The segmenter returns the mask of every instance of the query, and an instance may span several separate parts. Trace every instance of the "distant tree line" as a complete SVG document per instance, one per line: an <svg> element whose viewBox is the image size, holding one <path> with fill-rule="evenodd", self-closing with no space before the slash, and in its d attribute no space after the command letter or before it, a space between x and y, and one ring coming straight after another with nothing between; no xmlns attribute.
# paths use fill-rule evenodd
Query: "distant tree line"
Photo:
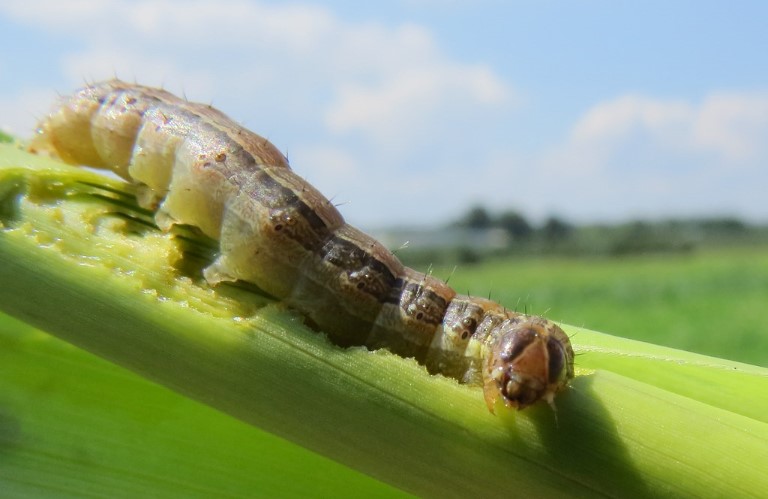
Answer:
<svg viewBox="0 0 768 499"><path fill-rule="evenodd" d="M521 214L513 211L506 211L494 216L483 207L479 206L475 206L470 209L462 218L455 222L456 226L474 229L482 229L499 228L503 229L516 238L525 238L530 236L533 232L533 228Z"/></svg>
<svg viewBox="0 0 768 499"><path fill-rule="evenodd" d="M716 217L660 220L656 221L638 220L612 224L575 224L553 215L537 225L532 223L520 212L510 210L494 213L481 206L474 206L449 225L453 229L484 230L504 230L508 235L508 245L504 248L491 248L487 249L465 246L425 248L401 255L408 264L433 263L476 262L489 257L515 255L609 256L616 257L653 253L687 253L700 248L753 245L768 245L768 226L751 224L734 217Z"/></svg>
<svg viewBox="0 0 768 499"><path fill-rule="evenodd" d="M574 226L560 218L554 216L548 217L540 227L534 227L520 212L509 210L496 214L492 214L485 208L481 206L474 206L463 216L452 224L455 226L474 229L488 229L495 228L505 230L511 237L512 241L517 242L528 241L537 236L552 241L561 240L569 236L574 229Z"/></svg>

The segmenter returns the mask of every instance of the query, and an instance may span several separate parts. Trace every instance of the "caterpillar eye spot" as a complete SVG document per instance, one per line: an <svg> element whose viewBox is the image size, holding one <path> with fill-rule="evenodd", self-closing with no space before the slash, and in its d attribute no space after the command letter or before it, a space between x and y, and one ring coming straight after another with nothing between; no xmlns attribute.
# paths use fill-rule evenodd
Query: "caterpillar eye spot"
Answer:
<svg viewBox="0 0 768 499"><path fill-rule="evenodd" d="M41 123L30 150L48 150L77 164L87 163L91 157L81 151L106 150L103 154L117 156L126 164L114 164L112 170L130 175L159 210L157 217L196 227L210 237L219 237L219 253L215 275L250 282L306 315L308 322L343 344L389 349L402 357L414 357L432 373L440 373L481 388L491 413L498 399L518 410L541 400L550 401L573 377L573 349L565 332L546 319L508 313L502 306L479 297L461 296L438 278L407 268L379 242L346 224L337 207L291 169L285 156L266 139L247 130L211 107L192 104L163 90L113 80L89 86L63 101L61 108ZM98 144L70 144L74 136L79 141L94 141L90 131L96 119L104 131ZM310 297L286 283L312 282ZM124 152L126 139L133 139L134 149ZM128 168L139 163L144 168Z"/></svg>

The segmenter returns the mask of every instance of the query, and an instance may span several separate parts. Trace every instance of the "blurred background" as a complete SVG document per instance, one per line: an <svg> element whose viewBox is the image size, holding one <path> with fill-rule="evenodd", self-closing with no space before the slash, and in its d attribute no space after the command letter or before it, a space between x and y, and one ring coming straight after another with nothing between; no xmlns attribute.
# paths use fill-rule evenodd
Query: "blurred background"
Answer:
<svg viewBox="0 0 768 499"><path fill-rule="evenodd" d="M156 1L103 0L99 1L6 0L0 4L0 31L5 49L0 56L0 128L9 135L28 137L57 97L89 82L115 77L167 89L195 101L210 103L276 144L289 157L294 169L336 202L349 221L381 238L389 246L407 263L452 280L459 290L491 296L511 306L597 330L768 366L768 229L768 76L765 2L663 1L522 1L405 0L389 2Z"/></svg>

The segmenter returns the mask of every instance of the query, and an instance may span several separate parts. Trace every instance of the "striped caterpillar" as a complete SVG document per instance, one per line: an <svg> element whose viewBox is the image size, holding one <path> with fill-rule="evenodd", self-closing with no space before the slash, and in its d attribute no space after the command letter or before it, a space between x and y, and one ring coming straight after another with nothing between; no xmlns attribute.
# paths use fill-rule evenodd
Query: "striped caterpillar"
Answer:
<svg viewBox="0 0 768 499"><path fill-rule="evenodd" d="M566 333L549 320L513 312L487 299L460 295L437 278L403 266L395 256L374 239L345 223L335 206L289 168L287 159L267 140L247 130L210 106L186 102L165 91L114 80L85 87L64 101L40 126L30 148L47 150L70 163L110 169L136 185L139 204L156 210L156 224L165 231L175 224L190 224L219 242L219 256L203 273L209 284L238 280L249 281L302 313L339 346L363 345L371 349L383 348L426 365L429 372L453 377L464 383L483 386L486 403L492 412L499 397L508 406L520 410L542 399L550 403L573 376L573 351Z"/></svg>

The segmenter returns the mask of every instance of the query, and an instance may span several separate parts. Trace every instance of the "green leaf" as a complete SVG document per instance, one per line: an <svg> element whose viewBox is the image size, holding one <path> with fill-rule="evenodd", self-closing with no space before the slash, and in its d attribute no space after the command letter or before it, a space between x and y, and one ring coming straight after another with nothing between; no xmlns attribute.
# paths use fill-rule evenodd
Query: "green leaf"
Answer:
<svg viewBox="0 0 768 499"><path fill-rule="evenodd" d="M0 313L0 489L3 497L259 497L278 495L282 497L393 497L399 495L396 490L142 378L126 370L12 319Z"/></svg>
<svg viewBox="0 0 768 499"><path fill-rule="evenodd" d="M381 351L338 348L302 324L302 318L251 289L231 286L210 289L198 274L216 247L187 230L164 234L151 226L151 216L135 207L129 185L22 153L4 145L0 162L0 280L0 307L12 315L197 400L411 493L427 496L531 495L536 496L758 495L768 488L764 467L768 460L768 429L764 393L768 393L768 370L580 330L573 338L579 370L571 388L557 398L558 413L540 405L516 414L499 407L495 417L486 410L480 391L439 376L432 376L413 361Z"/></svg>

